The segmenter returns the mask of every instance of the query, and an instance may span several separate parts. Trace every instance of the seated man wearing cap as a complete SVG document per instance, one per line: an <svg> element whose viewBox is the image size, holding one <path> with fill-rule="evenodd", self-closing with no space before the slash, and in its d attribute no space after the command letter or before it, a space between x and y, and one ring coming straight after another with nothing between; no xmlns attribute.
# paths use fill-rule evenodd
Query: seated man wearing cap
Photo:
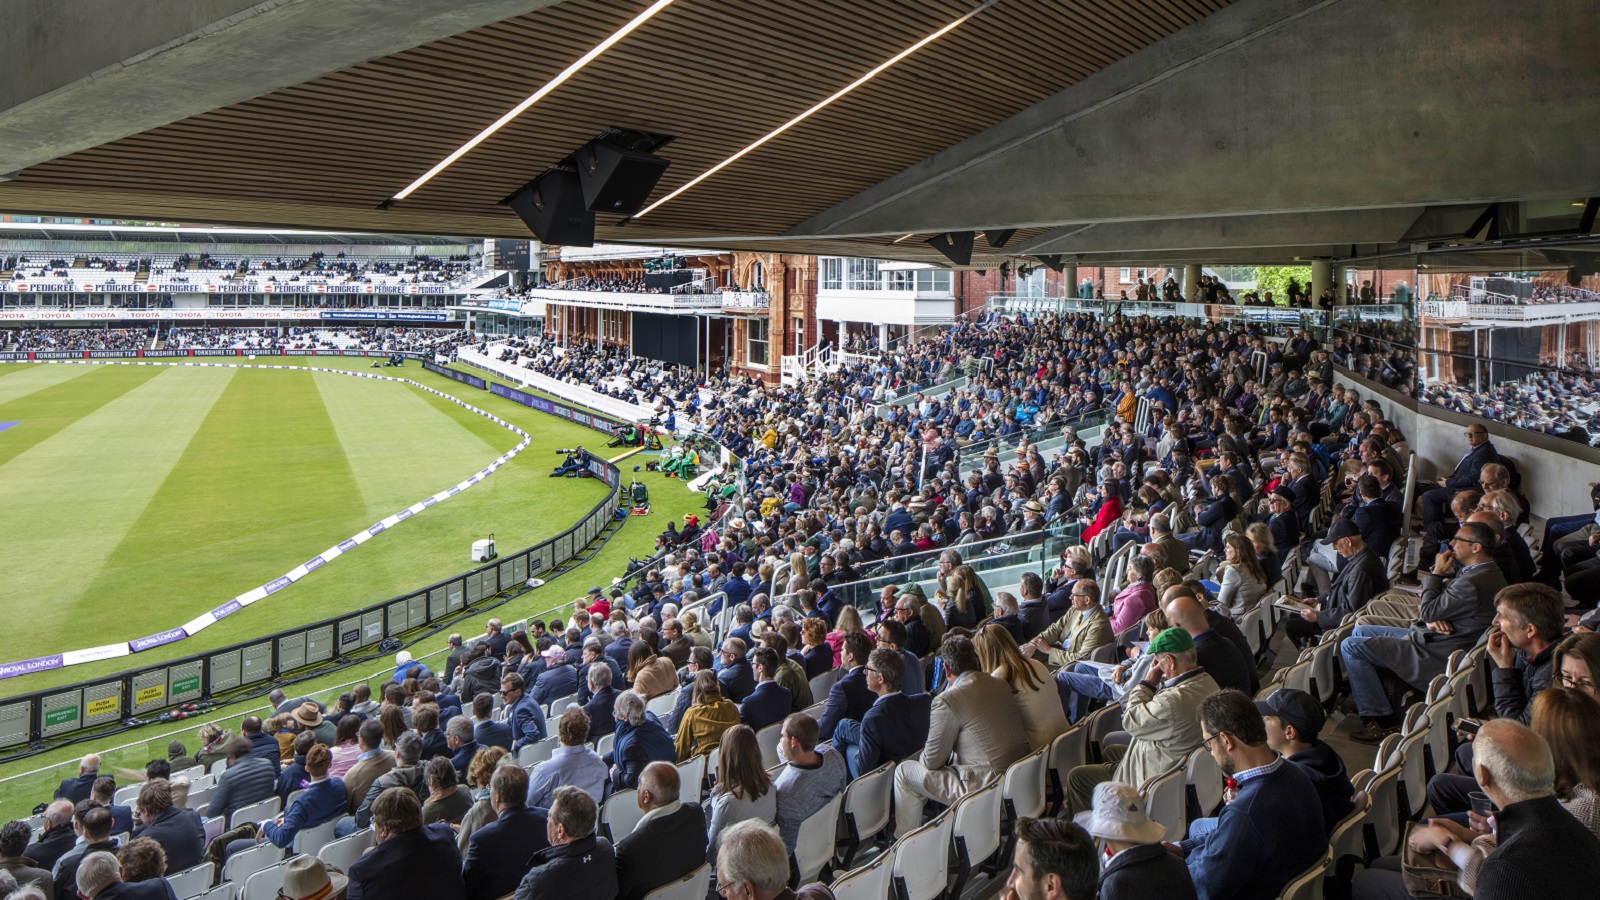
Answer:
<svg viewBox="0 0 1600 900"><path fill-rule="evenodd" d="M1242 692L1227 689L1206 698L1200 705L1199 716L1204 745L1225 775L1237 784L1235 798L1225 806L1213 830L1167 846L1171 852L1185 859L1200 898L1275 898L1292 879L1319 859L1328 847L1317 792L1303 768L1280 757L1267 742L1266 724L1253 702Z"/></svg>
<svg viewBox="0 0 1600 900"><path fill-rule="evenodd" d="M1077 766L1068 773L1065 788L1070 809L1075 812L1089 809L1095 785L1112 780L1137 785L1182 763L1201 742L1201 729L1196 714L1203 700L1219 691L1218 683L1199 665L1193 639L1182 627L1170 627L1154 636L1144 653L1153 659L1141 682L1130 687L1123 699L1123 728L1132 736L1131 744L1105 747L1103 763Z"/></svg>
<svg viewBox="0 0 1600 900"><path fill-rule="evenodd" d="M1331 833L1333 827L1354 809L1354 788L1343 761L1335 750L1318 737L1327 719L1322 705L1307 692L1283 687L1264 700L1255 703L1264 718L1268 747L1301 768L1310 778L1321 801L1325 832Z"/></svg>
<svg viewBox="0 0 1600 900"><path fill-rule="evenodd" d="M1300 648L1316 642L1324 631L1337 627L1348 614L1362 609L1375 596L1389 587L1385 561L1366 544L1357 526L1349 519L1340 519L1331 526L1328 533L1328 542L1343 561L1331 584L1321 592L1320 600L1306 600L1311 608L1302 611L1299 617L1289 616L1286 622L1287 636Z"/></svg>
<svg viewBox="0 0 1600 900"><path fill-rule="evenodd" d="M1162 842L1167 826L1147 818L1144 801L1136 787L1118 782L1105 782L1095 787L1092 809L1078 814L1075 819L1092 837L1103 843L1107 856L1099 880L1098 900L1131 900L1135 898L1158 897L1168 900L1189 900L1198 896L1185 862L1167 851Z"/></svg>

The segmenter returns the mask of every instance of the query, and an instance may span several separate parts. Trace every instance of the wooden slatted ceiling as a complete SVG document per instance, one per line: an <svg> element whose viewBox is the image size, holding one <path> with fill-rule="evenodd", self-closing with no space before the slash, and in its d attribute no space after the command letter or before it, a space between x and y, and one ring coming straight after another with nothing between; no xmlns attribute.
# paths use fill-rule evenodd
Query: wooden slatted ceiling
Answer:
<svg viewBox="0 0 1600 900"><path fill-rule="evenodd" d="M617 124L679 136L663 153L674 162L655 194L661 197L971 7L968 0L680 0L391 212L375 207L638 12L645 0L570 1L36 166L0 189L0 201L92 191L113 206L95 213L129 215L200 206L219 222L262 222L268 208L293 218L273 224L393 230L421 221L478 234L520 236L526 232L498 200L606 127ZM816 116L626 229L602 216L601 237L773 235L1010 116L1114 61L1225 6L1226 0L1004 0Z"/></svg>

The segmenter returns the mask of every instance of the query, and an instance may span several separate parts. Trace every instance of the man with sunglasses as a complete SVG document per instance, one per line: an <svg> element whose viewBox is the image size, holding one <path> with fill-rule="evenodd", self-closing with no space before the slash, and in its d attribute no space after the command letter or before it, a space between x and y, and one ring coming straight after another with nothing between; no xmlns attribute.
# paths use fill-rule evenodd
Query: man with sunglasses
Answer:
<svg viewBox="0 0 1600 900"><path fill-rule="evenodd" d="M1449 542L1452 549L1438 554L1431 572L1421 575L1422 589L1418 618L1407 627L1361 624L1341 643L1341 655L1348 671L1357 712L1362 716L1365 725L1351 736L1358 742L1374 744L1398 730L1399 722L1383 673L1416 690L1422 690L1434 676L1442 674L1452 651L1471 648L1495 617L1495 597L1507 584L1493 557L1496 536L1486 524L1469 521L1461 524ZM1453 567L1456 575L1447 578Z"/></svg>
<svg viewBox="0 0 1600 900"><path fill-rule="evenodd" d="M537 701L525 691L525 682L518 673L507 673L502 679L499 691L502 701L507 709L506 722L512 728L512 754L516 753L526 744L544 741L548 735L544 713Z"/></svg>

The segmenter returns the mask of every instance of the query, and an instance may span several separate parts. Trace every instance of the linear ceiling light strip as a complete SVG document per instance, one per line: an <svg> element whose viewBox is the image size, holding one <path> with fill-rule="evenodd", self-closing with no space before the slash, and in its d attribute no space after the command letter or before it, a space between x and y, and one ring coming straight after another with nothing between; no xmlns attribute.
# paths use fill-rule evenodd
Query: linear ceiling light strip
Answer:
<svg viewBox="0 0 1600 900"><path fill-rule="evenodd" d="M676 0L657 0L653 4L565 69L542 87L476 135L394 196L391 201L403 200L550 93L611 47Z"/></svg>
<svg viewBox="0 0 1600 900"><path fill-rule="evenodd" d="M851 83L683 185L640 211L633 218L640 218L673 199L832 104L922 48L962 25L1001 0L986 0L981 4L882 63Z"/></svg>

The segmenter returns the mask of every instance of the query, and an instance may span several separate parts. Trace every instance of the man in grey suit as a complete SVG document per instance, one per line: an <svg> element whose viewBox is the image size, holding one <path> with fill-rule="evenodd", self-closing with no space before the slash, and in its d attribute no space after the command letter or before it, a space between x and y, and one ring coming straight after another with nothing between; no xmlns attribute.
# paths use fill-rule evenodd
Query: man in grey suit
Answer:
<svg viewBox="0 0 1600 900"><path fill-rule="evenodd" d="M1495 597L1507 584L1493 557L1495 535L1485 524L1471 521L1460 524L1450 542L1452 550L1439 553L1431 572L1423 575L1419 619L1406 627L1379 625L1357 625L1352 635L1341 643L1341 652L1350 680L1357 709L1366 724L1351 737L1359 742L1375 744L1398 729L1399 721L1380 673L1386 671L1405 684L1422 691L1433 677L1443 673L1451 652L1472 647L1495 616ZM1444 578L1453 566L1460 566L1456 575L1447 582Z"/></svg>
<svg viewBox="0 0 1600 900"><path fill-rule="evenodd" d="M949 686L933 700L928 738L919 758L901 762L895 772L896 837L903 836L921 825L926 799L950 805L962 794L1004 774L1007 768L1030 751L1027 734L1015 712L1015 703L1008 685L983 670L971 639L953 637L942 644L938 652Z"/></svg>

